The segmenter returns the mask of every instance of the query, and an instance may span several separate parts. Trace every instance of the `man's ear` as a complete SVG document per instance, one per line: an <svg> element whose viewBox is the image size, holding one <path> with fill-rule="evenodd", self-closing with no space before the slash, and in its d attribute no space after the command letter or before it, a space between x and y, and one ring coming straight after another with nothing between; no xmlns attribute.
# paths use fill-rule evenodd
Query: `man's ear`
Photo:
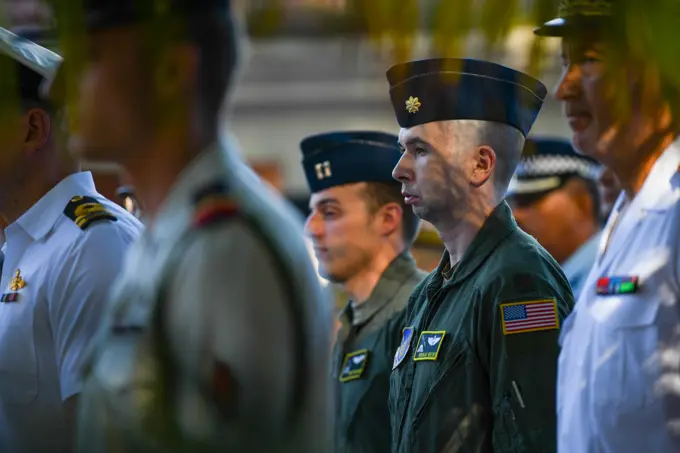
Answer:
<svg viewBox="0 0 680 453"><path fill-rule="evenodd" d="M379 231L382 236L388 236L398 229L403 217L403 212L402 208L398 203L390 202L381 207L376 214L376 220L378 224Z"/></svg>
<svg viewBox="0 0 680 453"><path fill-rule="evenodd" d="M50 139L52 125L50 115L43 109L35 107L30 109L25 113L23 126L25 127L24 142L24 147L25 153L30 155L34 154L46 146Z"/></svg>
<svg viewBox="0 0 680 453"><path fill-rule="evenodd" d="M476 187L479 187L485 183L491 176L495 167L496 161L496 155L493 149L487 145L478 147L475 157L475 163L470 179L470 183Z"/></svg>

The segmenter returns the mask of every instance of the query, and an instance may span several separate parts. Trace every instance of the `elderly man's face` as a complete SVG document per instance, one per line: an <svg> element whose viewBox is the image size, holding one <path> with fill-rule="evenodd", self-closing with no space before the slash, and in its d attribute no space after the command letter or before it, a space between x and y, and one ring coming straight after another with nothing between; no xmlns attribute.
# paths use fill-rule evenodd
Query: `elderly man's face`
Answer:
<svg viewBox="0 0 680 453"><path fill-rule="evenodd" d="M432 122L407 129L401 128L399 135L399 143L402 150L402 156L393 172L393 177L402 183L402 193L407 204L411 205L417 216L436 225L439 221L459 218L469 209L467 200L470 189L468 176L474 170L476 163L470 134L474 135L473 125L464 121L448 121L444 122Z"/></svg>
<svg viewBox="0 0 680 453"><path fill-rule="evenodd" d="M649 69L626 59L625 55L619 53L610 44L606 44L595 36L564 37L562 44L563 73L555 91L556 98L562 101L569 125L573 133L572 141L575 147L583 153L592 157L606 165L610 165L620 158L627 158L632 149L640 147L647 137L643 104L655 102L659 94L658 87L647 92L647 88L653 88L646 78Z"/></svg>
<svg viewBox="0 0 680 453"><path fill-rule="evenodd" d="M614 95L604 62L604 50L602 45L577 39L565 38L562 44L563 73L560 81L556 88L555 95L563 103L564 111L573 134L572 140L575 147L582 152L593 157L597 158L599 154L607 151L605 141L608 135L612 133L614 125L614 117L612 109Z"/></svg>

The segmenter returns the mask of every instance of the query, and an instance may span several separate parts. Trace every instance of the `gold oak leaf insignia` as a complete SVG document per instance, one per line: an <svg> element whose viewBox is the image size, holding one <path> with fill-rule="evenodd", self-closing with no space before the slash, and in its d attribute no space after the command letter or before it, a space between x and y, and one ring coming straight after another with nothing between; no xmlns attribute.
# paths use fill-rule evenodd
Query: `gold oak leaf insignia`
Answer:
<svg viewBox="0 0 680 453"><path fill-rule="evenodd" d="M421 103L417 97L410 96L408 100L406 100L406 110L410 113L412 114L418 112L422 104Z"/></svg>

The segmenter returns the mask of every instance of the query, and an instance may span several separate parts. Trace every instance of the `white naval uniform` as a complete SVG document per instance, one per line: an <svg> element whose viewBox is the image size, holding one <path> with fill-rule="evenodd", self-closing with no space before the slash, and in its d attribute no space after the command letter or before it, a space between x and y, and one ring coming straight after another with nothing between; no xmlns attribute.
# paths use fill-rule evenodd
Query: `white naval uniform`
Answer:
<svg viewBox="0 0 680 453"><path fill-rule="evenodd" d="M664 151L653 167L639 193L624 207L625 194L620 196L602 236L602 247L572 314L564 323L560 341L562 346L558 369L558 452L563 453L667 453L680 451L680 443L668 431L669 413L678 402L660 397L655 388L661 373L659 358L670 348L677 345L680 325L680 267L680 144L676 142ZM598 278L611 276L628 277L638 276L641 282L638 291L632 294L598 295L596 289Z"/></svg>
<svg viewBox="0 0 680 453"><path fill-rule="evenodd" d="M127 246L138 236L142 225L123 209L97 193L90 172L82 172L67 176L11 225L6 228L5 258L2 273L1 289L3 294L18 293L18 301L0 303L0 451L4 453L62 453L71 451L75 429L66 425L62 402L79 393L82 388L80 373L84 358L84 353L100 324L111 283L119 272ZM91 224L85 231L63 213L73 196L89 196L94 198L116 217L117 221L104 220ZM18 270L26 286L16 292L9 288Z"/></svg>
<svg viewBox="0 0 680 453"><path fill-rule="evenodd" d="M157 376L148 373L147 363L153 363L154 355L145 332L155 330L152 315L159 304L164 307L167 344L175 362L175 419L186 438L199 439L213 445L216 437L241 446L238 451L265 451L315 453L327 451L327 368L329 364L330 303L323 298L303 241L302 224L293 221L285 207L233 153L216 146L203 152L183 171L154 221L130 255L113 297L119 312L114 318L108 338L102 338L83 397L79 453L105 453L115 445L123 451L147 452L155 441L144 423L153 407L146 403L155 396ZM193 243L178 256L174 255L177 244L186 240L196 209L192 197L209 182L226 180L239 208L252 214L265 230L264 234L237 217L196 231ZM199 391L210 382L215 361L228 365L234 376L239 396L234 418L227 421L216 414L210 400ZM297 414L291 413L291 397L297 385L306 395ZM197 448L188 449L162 438L159 451L208 451ZM291 310L291 284L296 302L303 309L301 320ZM267 450L259 450L256 445L266 445ZM215 451L232 451L228 447Z"/></svg>

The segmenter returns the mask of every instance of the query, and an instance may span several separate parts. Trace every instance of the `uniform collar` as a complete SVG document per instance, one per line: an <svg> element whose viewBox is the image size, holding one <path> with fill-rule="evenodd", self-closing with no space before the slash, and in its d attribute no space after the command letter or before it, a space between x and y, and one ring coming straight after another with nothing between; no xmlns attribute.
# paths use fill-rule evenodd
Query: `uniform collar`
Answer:
<svg viewBox="0 0 680 453"><path fill-rule="evenodd" d="M409 277L417 271L416 264L410 252L404 251L393 260L384 272L370 296L367 300L359 304L354 304L351 300L345 309L345 311L354 326L362 325L368 322L371 318L391 301L407 279Z"/></svg>
<svg viewBox="0 0 680 453"><path fill-rule="evenodd" d="M455 284L462 281L474 272L486 259L493 251L507 236L518 228L507 203L503 200L491 213L487 218L460 261L453 272L451 280L446 283L446 285ZM442 274L449 262L449 253L445 251L433 278L432 283L436 288L441 287L443 280Z"/></svg>
<svg viewBox="0 0 680 453"><path fill-rule="evenodd" d="M667 195L673 194L680 185L679 175L680 155L680 137L668 147L655 162L640 191L635 198L639 199L641 208L649 210L665 210L675 205L678 197L672 197ZM620 196L619 202L622 201Z"/></svg>
<svg viewBox="0 0 680 453"><path fill-rule="evenodd" d="M36 203L19 218L15 223L28 233L35 242L42 239L54 226L72 197L76 196L95 195L99 195L96 191L91 172L78 172L68 176L61 181L49 191ZM8 228L12 228L11 224Z"/></svg>

